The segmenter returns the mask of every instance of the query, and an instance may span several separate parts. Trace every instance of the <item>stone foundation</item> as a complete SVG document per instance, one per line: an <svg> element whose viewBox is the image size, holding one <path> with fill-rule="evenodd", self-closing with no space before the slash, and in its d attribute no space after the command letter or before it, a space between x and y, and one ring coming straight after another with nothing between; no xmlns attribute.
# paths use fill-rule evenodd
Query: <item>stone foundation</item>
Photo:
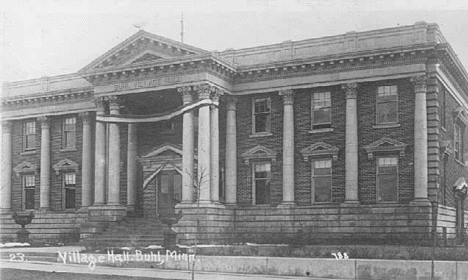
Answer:
<svg viewBox="0 0 468 280"><path fill-rule="evenodd" d="M416 207L404 205L344 207L338 206L280 208L276 207L237 207L233 208L198 207L194 205L181 209L184 215L179 223L175 226L178 236L179 243L194 244L197 230L197 218L199 223L198 230L198 244L238 243L243 242L272 243L298 243L309 244L325 242L332 243L395 243L419 243L430 240L432 222L431 217L431 207Z"/></svg>

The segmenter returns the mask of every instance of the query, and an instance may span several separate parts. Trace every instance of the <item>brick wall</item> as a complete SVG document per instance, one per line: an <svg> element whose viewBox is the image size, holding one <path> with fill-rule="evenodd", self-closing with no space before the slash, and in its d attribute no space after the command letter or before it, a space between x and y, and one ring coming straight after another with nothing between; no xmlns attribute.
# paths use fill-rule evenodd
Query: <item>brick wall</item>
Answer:
<svg viewBox="0 0 468 280"><path fill-rule="evenodd" d="M283 139L282 135L283 127L283 104L282 97L276 92L244 96L239 96L237 107L237 200L240 205L252 205L252 187L251 168L245 164L241 156L245 152L254 147L260 145L278 152L276 163L271 165L271 173L270 196L272 205L276 205L282 203L282 143ZM252 100L256 98L266 98L271 97L271 136L259 137L250 137L252 133Z"/></svg>
<svg viewBox="0 0 468 280"><path fill-rule="evenodd" d="M50 117L50 133L51 137L50 141L51 147L50 164L50 208L54 211L59 211L63 210L63 197L62 193L63 189L62 172L58 176L52 166L64 159L68 159L78 164L79 168L76 174L76 209L81 208L81 177L82 155L82 120L76 114L72 115L54 116ZM26 121L20 120L18 121L13 121L12 131L13 159L13 168L25 161L32 163L37 165L35 199L35 208L39 210L40 192L40 165L41 143L41 126L39 121L36 121L36 152L24 153L23 148L23 125ZM75 149L64 150L63 147L62 131L63 121L66 117L76 117L76 136ZM12 194L12 207L14 211L18 211L22 210L22 197L23 193L21 176L17 176L14 174L12 178L13 189Z"/></svg>
<svg viewBox="0 0 468 280"><path fill-rule="evenodd" d="M36 186L35 191L35 208L39 210L39 204L40 180L39 176L40 158L41 129L39 120L34 119L23 120L12 121L12 151L13 149L12 167L14 168L18 165L26 161L37 166L38 168L35 174L35 182ZM33 121L31 120L36 120L36 146L35 152L24 153L23 144L23 124L27 121ZM23 195L22 177L12 173L12 211L22 211Z"/></svg>
<svg viewBox="0 0 468 280"><path fill-rule="evenodd" d="M407 144L406 155L399 158L399 201L406 204L413 199L413 153L414 93L413 86L409 79L398 80L359 84L357 101L358 105L359 165L359 197L362 204L376 204L376 164L375 159L368 159L365 146L384 137L388 137ZM311 187L311 169L310 162L304 162L299 150L318 142L324 142L335 146L339 148L338 160L333 161L333 172L332 203L342 203L345 198L345 147L346 101L345 96L339 86L321 88L297 90L295 96L294 109L295 131L295 199L298 205L310 205L312 200ZM250 205L252 200L251 177L250 166L245 165L241 157L242 153L258 145L262 145L273 150L278 153L277 163L272 166L271 196L273 205L281 203L282 197L282 129L283 107L282 98L275 92L239 97L237 114L238 172L238 204ZM395 83L398 87L399 127L383 128L374 128L376 115L376 98L377 86ZM330 91L332 100L332 132L310 133L311 93L319 91ZM251 137L252 125L252 99L270 97L272 101L271 126L272 136L258 137Z"/></svg>
<svg viewBox="0 0 468 280"><path fill-rule="evenodd" d="M345 197L345 152L346 100L338 85L333 87L327 87L310 89L298 90L295 95L295 103L294 107L295 113L295 191L295 200L298 205L309 205L312 203L311 178L311 161L304 161L300 151L305 148L318 142L324 142L339 148L338 160L332 161L332 203L340 203L344 201ZM313 92L329 92L331 93L332 111L332 127L333 131L329 132L315 133L308 133L311 129L311 100Z"/></svg>
<svg viewBox="0 0 468 280"><path fill-rule="evenodd" d="M409 79L403 79L399 80L383 81L372 83L365 83L359 84L357 101L358 107L358 121L359 163L359 199L362 204L377 204L376 169L376 158L368 159L365 146L384 137L387 137L407 144L406 152L404 157L399 157L399 167L398 190L399 202L403 203L407 203L413 199L414 195L414 180L413 176L414 168L413 164L414 156L414 147L413 143L414 133L414 91L413 86ZM377 87L381 85L393 85L396 84L398 89L398 105L399 111L398 116L400 126L395 128L374 128L376 117L376 103Z"/></svg>

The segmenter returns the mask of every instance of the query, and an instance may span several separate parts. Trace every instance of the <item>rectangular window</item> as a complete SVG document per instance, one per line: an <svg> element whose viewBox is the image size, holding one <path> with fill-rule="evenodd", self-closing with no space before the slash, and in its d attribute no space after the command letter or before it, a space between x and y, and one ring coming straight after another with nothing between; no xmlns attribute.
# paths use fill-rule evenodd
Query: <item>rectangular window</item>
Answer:
<svg viewBox="0 0 468 280"><path fill-rule="evenodd" d="M377 188L378 202L398 202L398 161L397 157L381 157L377 159Z"/></svg>
<svg viewBox="0 0 468 280"><path fill-rule="evenodd" d="M67 209L73 209L77 206L75 206L76 202L76 174L74 173L65 173L63 174L64 186L64 208Z"/></svg>
<svg viewBox="0 0 468 280"><path fill-rule="evenodd" d="M23 139L24 145L24 150L33 150L35 149L36 135L36 122L34 121L29 121L24 123L24 131L23 135L24 135Z"/></svg>
<svg viewBox="0 0 468 280"><path fill-rule="evenodd" d="M327 202L331 202L331 197L332 175L332 163L331 159L327 159L323 160L317 160L312 163L312 174L313 202L320 203Z"/></svg>
<svg viewBox="0 0 468 280"><path fill-rule="evenodd" d="M253 174L254 186L254 195L255 195L254 199L255 205L270 204L270 192L271 170L271 163L257 163L253 165L254 170Z"/></svg>
<svg viewBox="0 0 468 280"><path fill-rule="evenodd" d="M311 111L311 117L312 129L331 128L331 92L319 92L313 94L312 98Z"/></svg>
<svg viewBox="0 0 468 280"><path fill-rule="evenodd" d="M398 121L398 94L396 85L389 86L379 86L377 91L376 112L376 124L380 124L397 123Z"/></svg>
<svg viewBox="0 0 468 280"><path fill-rule="evenodd" d="M63 127L63 148L75 148L75 144L76 136L75 138L76 132L76 118L74 117L69 117L64 120Z"/></svg>
<svg viewBox="0 0 468 280"><path fill-rule="evenodd" d="M24 209L27 210L34 209L35 207L35 175L24 175L23 178L24 199Z"/></svg>
<svg viewBox="0 0 468 280"><path fill-rule="evenodd" d="M463 162L463 153L464 149L463 145L464 131L463 126L461 126L457 121L454 126L454 153L455 159L459 160L459 161Z"/></svg>
<svg viewBox="0 0 468 280"><path fill-rule="evenodd" d="M254 124L253 131L255 133L270 132L271 107L271 102L269 98L265 99L256 99L254 100L253 109L253 126Z"/></svg>

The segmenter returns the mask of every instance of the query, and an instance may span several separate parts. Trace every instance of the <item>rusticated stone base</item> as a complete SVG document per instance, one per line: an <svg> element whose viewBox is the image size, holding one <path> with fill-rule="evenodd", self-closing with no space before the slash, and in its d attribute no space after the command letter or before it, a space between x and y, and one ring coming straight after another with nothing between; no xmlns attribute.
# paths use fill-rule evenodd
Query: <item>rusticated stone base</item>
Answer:
<svg viewBox="0 0 468 280"><path fill-rule="evenodd" d="M316 244L326 243L335 244L345 243L382 244L420 244L425 241L431 242L432 208L427 207L404 205L358 205L351 207L337 206L309 207L290 207L286 208L272 207L234 207L220 208L193 204L180 207L184 217L174 227L178 235L179 243L188 244L194 244L196 239L198 244L215 244L249 242L263 243Z"/></svg>

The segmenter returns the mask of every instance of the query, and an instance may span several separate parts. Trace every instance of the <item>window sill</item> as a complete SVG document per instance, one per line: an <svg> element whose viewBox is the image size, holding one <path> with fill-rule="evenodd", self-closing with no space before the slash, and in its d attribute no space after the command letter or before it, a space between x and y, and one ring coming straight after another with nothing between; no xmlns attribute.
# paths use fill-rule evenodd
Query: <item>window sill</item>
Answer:
<svg viewBox="0 0 468 280"><path fill-rule="evenodd" d="M385 124L373 125L373 128L376 129L394 128L400 127L401 125L400 123L396 123L394 124Z"/></svg>
<svg viewBox="0 0 468 280"><path fill-rule="evenodd" d="M272 205L270 204L254 204L251 206L255 207L259 207L263 208L272 207Z"/></svg>
<svg viewBox="0 0 468 280"><path fill-rule="evenodd" d="M66 152L77 151L76 147L72 148L65 148L60 150L60 152Z"/></svg>
<svg viewBox="0 0 468 280"><path fill-rule="evenodd" d="M22 155L32 155L37 153L37 151L35 150L31 150L29 151L25 151L19 154Z"/></svg>
<svg viewBox="0 0 468 280"><path fill-rule="evenodd" d="M332 132L335 130L332 128L324 128L320 129L316 129L310 130L307 132L311 134L322 133L328 132Z"/></svg>
<svg viewBox="0 0 468 280"><path fill-rule="evenodd" d="M249 136L250 138L265 137L271 136L274 135L270 132L261 132L263 133L258 133L252 134Z"/></svg>

